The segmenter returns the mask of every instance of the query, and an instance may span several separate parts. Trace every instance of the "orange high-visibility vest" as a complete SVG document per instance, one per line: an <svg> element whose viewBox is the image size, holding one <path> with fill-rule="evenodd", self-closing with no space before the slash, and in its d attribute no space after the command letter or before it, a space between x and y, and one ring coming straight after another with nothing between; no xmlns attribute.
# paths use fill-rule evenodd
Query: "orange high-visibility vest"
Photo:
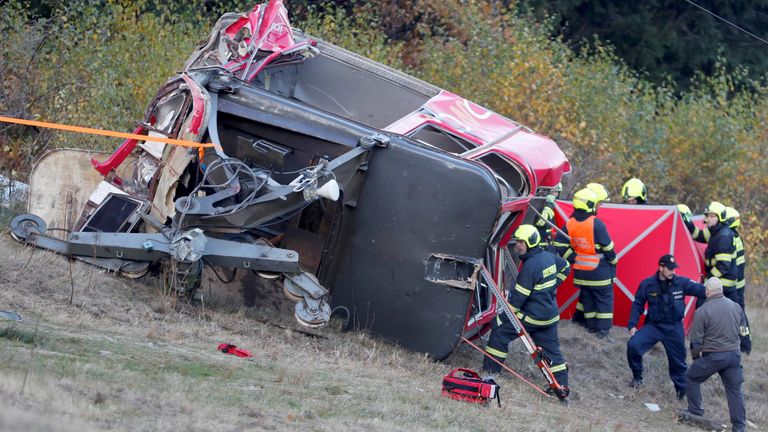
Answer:
<svg viewBox="0 0 768 432"><path fill-rule="evenodd" d="M566 224L571 246L576 254L573 269L582 270L593 270L598 267L600 260L604 255L596 253L594 234L594 216L590 216L584 221L578 221L574 218L569 219Z"/></svg>

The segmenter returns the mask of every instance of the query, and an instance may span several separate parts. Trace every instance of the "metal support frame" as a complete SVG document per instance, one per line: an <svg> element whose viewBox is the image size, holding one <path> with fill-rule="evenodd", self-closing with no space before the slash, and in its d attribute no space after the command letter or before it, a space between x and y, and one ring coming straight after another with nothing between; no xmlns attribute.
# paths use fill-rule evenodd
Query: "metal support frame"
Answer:
<svg viewBox="0 0 768 432"><path fill-rule="evenodd" d="M77 232L70 234L69 242L40 233L30 233L24 236L19 236L21 241L34 246L50 250L68 256L79 256L93 258L114 258L125 260L157 262L164 258L172 257L177 260L191 262L197 260L184 260L174 252L172 246L180 241L186 242L185 231L171 241L165 234L127 233ZM292 250L277 248L267 244L237 242L207 237L201 234L204 238L204 246L198 259L202 258L211 265L224 267L248 269L256 271L291 273L299 272L299 254Z"/></svg>

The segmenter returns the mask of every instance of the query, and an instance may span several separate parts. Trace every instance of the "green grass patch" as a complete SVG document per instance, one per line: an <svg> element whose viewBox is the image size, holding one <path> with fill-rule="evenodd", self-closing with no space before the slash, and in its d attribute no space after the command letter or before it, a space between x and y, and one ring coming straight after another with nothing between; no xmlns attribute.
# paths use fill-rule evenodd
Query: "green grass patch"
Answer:
<svg viewBox="0 0 768 432"><path fill-rule="evenodd" d="M191 363L187 363L175 365L172 365L167 369L189 378L208 378L218 376L224 372L220 369L204 363L199 363L193 362Z"/></svg>
<svg viewBox="0 0 768 432"><path fill-rule="evenodd" d="M0 331L0 338L9 340L14 342L32 345L40 345L44 339L42 335L35 330L25 329L12 325Z"/></svg>

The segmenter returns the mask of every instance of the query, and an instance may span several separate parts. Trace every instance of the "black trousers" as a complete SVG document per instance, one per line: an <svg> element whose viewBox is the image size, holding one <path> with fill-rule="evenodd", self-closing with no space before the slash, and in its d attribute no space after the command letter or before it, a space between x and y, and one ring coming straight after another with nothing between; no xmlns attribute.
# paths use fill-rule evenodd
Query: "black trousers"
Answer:
<svg viewBox="0 0 768 432"><path fill-rule="evenodd" d="M566 363L560 349L557 327L557 323L544 327L524 326L536 345L540 346L551 362L549 366L559 384L563 386L568 386L568 373ZM512 324L505 314L501 314L494 319L492 331L485 351L503 364L506 359L508 352L508 344L519 337ZM501 366L485 356L483 363L483 369L492 373L497 373L501 371Z"/></svg>
<svg viewBox="0 0 768 432"><path fill-rule="evenodd" d="M587 328L592 331L607 331L611 329L613 318L613 306L614 294L612 285L610 286L601 288L589 287L581 287L583 305L584 307L584 315Z"/></svg>

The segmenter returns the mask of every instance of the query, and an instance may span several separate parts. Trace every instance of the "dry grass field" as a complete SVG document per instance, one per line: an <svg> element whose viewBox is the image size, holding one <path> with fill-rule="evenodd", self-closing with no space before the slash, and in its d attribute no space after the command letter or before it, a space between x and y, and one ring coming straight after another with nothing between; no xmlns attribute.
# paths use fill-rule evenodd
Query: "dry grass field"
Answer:
<svg viewBox="0 0 768 432"><path fill-rule="evenodd" d="M602 343L567 321L560 326L563 349L571 368L572 403L567 407L541 396L518 379L506 374L500 379L502 407L478 407L440 397L440 378L453 367L479 368L481 355L465 344L446 361L439 364L361 333L303 329L292 320L291 305L281 294L262 287L248 293L250 307L234 305L232 296L208 292L208 302L194 307L162 293L155 280L133 281L107 274L91 266L18 244L4 233L0 237L0 309L15 311L25 317L23 322L0 321L0 431L174 430L419 431L423 430L612 431L688 431L696 429L676 423L674 412L683 405L677 401L666 371L666 359L660 347L646 355L646 387L637 391L626 386L631 376L625 360L626 330L615 327L612 343ZM768 358L766 354L768 319L760 310L751 310L755 350L744 362L747 409L753 430L768 430ZM714 416L727 420L725 398L718 377L705 384L705 408ZM544 380L515 343L508 365L541 386ZM215 349L223 341L251 350L253 357L244 359L222 354ZM650 401L662 409L653 413L643 405ZM243 297L236 285L233 293Z"/></svg>

